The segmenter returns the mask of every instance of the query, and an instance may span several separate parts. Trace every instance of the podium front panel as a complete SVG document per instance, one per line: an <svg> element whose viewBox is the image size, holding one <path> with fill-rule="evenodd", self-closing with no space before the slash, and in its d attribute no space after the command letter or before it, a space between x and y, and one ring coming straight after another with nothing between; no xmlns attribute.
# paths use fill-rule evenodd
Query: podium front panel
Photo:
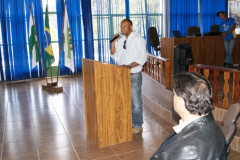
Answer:
<svg viewBox="0 0 240 160"><path fill-rule="evenodd" d="M88 117L93 117L89 115L86 115L87 123L87 127L90 135L93 137L96 135L95 141L97 142L99 147L104 147L120 143L126 142L132 140L132 122L131 99L131 89L130 70L126 68L121 67L110 64L106 64L101 62L94 61L94 67L90 70L94 70L91 81L94 81L94 85L88 80L83 83L90 83L92 88L91 94L94 94L95 102L91 104L94 106L94 112L90 111L92 107L90 106L85 106L86 111L87 110L86 114L92 114L92 113L96 116L96 120L90 121ZM92 126L97 130L92 130L93 134L91 131ZM84 98L87 100L94 100L91 98ZM88 71L90 76L91 71ZM86 105L90 104L87 101ZM87 90L83 92L89 92ZM90 87L90 85L86 86ZM89 94L85 94L86 96Z"/></svg>

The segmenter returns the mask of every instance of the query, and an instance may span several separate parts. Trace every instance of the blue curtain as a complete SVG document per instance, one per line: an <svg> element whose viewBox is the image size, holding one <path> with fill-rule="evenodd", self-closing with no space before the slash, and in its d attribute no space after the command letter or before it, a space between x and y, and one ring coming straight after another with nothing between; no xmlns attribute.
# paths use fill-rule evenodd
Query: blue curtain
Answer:
<svg viewBox="0 0 240 160"><path fill-rule="evenodd" d="M6 79L7 81L14 80L19 80L23 79L30 78L29 67L26 43L26 32L25 27L26 29L25 18L25 7L23 2L21 1L7 0L9 1L1 1L1 22L2 32L3 42L4 54L5 68L4 68L6 75Z"/></svg>
<svg viewBox="0 0 240 160"><path fill-rule="evenodd" d="M81 5L79 0L68 0L66 6L71 34L71 39L73 48L73 52L75 68L75 73L80 74L82 73L82 64L81 60L83 57L83 44L81 18ZM62 18L64 6L64 0L58 0L56 1L57 15L58 29L59 45L60 47L60 42L62 26ZM65 54L61 53L60 64L60 75L67 75L71 74L71 70L64 66L64 55Z"/></svg>
<svg viewBox="0 0 240 160"><path fill-rule="evenodd" d="M210 30L210 26L214 24L219 24L221 21L221 19L215 14L219 11L225 11L227 14L228 0L201 0L200 3L200 20L201 24L200 27L202 32L209 32Z"/></svg>
<svg viewBox="0 0 240 160"><path fill-rule="evenodd" d="M130 9L129 4L129 0L125 0L125 4L126 12L126 18L129 19L130 17L130 11L129 7Z"/></svg>
<svg viewBox="0 0 240 160"><path fill-rule="evenodd" d="M1 80L4 79L3 68L1 61L2 63L2 47L0 45L0 70L1 76ZM1 17L0 19L1 21Z"/></svg>
<svg viewBox="0 0 240 160"><path fill-rule="evenodd" d="M35 25L37 32L37 34L39 42L42 58L44 61L45 57L44 55L45 49L44 51L45 42L44 29L43 11L42 5L42 1L36 0L29 0L30 2L31 7L33 14ZM44 71L43 66L41 61L39 61L39 68L37 67L31 70L31 77L34 78L44 77ZM29 5L26 5L27 7L26 11L27 15L28 24L29 26L30 14ZM30 58L30 63L32 63L31 59L33 58L31 56ZM30 32L29 30L28 32Z"/></svg>
<svg viewBox="0 0 240 160"><path fill-rule="evenodd" d="M182 33L181 34L185 36L187 31L187 28L190 26L198 26L198 0L170 0L169 4L170 6L170 34L171 38L173 36L172 32L174 31L172 30L178 30Z"/></svg>
<svg viewBox="0 0 240 160"><path fill-rule="evenodd" d="M4 81L9 81L27 79L35 76L38 71L31 71L30 63L29 59L30 59L28 52L28 30L30 14L29 5L36 6L34 7L38 9L33 9L34 14L35 12L35 17L38 17L38 13L41 13L42 6L41 1L25 0L20 1L13 0L1 1L0 4L1 30L2 28L3 52L3 57L0 58L4 60L3 67L0 68L2 73L1 80ZM36 22L37 25L39 25L38 30L41 31L41 22ZM39 37L40 43L43 43L43 38ZM42 13L40 16L42 17Z"/></svg>
<svg viewBox="0 0 240 160"><path fill-rule="evenodd" d="M92 0L81 0L83 8L82 6L83 21L84 29L85 46L85 57L89 59L93 59L94 61L94 51L93 34L92 18L91 1Z"/></svg>

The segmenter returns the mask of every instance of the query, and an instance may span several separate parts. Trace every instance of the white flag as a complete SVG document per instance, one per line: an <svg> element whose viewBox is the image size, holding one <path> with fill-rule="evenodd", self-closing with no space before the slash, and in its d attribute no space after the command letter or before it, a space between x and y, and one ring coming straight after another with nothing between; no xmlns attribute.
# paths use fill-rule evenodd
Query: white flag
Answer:
<svg viewBox="0 0 240 160"><path fill-rule="evenodd" d="M63 29L64 35L64 54L65 66L72 70L73 74L74 72L74 60L72 48L72 44L69 25L68 18L68 16L67 11L65 6L65 10L64 27L64 31Z"/></svg>
<svg viewBox="0 0 240 160"><path fill-rule="evenodd" d="M30 15L29 31L29 51L32 56L32 69L36 66L38 61L40 60L40 56L38 47L36 38L36 34L34 26L32 17Z"/></svg>

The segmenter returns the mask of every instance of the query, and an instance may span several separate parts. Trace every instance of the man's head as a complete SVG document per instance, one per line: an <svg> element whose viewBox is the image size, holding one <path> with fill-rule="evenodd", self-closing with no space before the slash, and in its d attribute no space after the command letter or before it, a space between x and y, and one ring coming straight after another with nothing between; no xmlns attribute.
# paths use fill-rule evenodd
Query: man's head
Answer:
<svg viewBox="0 0 240 160"><path fill-rule="evenodd" d="M219 11L219 13L218 11L216 15L220 17L222 20L226 20L227 19L226 15L224 11Z"/></svg>
<svg viewBox="0 0 240 160"><path fill-rule="evenodd" d="M128 19L124 19L121 23L121 30L122 34L126 36L127 38L128 36L128 34L129 36L132 31L133 26L132 25L132 21Z"/></svg>
<svg viewBox="0 0 240 160"><path fill-rule="evenodd" d="M212 105L212 89L209 83L204 77L199 74L191 72L187 72L182 74L174 76L174 108L177 113L181 116L179 113L181 112L179 108L184 106L189 113L195 115L200 115L198 116L204 115L213 110L214 108Z"/></svg>

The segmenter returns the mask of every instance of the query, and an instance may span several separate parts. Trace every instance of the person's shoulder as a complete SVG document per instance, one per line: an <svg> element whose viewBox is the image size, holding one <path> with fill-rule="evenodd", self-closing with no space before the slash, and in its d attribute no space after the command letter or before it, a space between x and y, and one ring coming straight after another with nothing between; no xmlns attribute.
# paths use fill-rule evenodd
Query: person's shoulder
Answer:
<svg viewBox="0 0 240 160"><path fill-rule="evenodd" d="M234 22L235 24L235 22L234 18L230 18L232 17L228 18L228 21Z"/></svg>

